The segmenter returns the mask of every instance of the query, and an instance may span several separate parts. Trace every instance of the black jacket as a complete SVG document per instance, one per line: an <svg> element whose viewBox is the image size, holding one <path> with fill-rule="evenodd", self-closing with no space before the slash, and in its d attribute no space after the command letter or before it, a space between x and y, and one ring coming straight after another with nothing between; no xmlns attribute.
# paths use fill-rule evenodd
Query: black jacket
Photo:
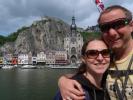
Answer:
<svg viewBox="0 0 133 100"><path fill-rule="evenodd" d="M106 87L106 79L103 79L102 84L102 88L104 89L99 89L92 84L90 82L85 76L81 74L78 74L74 76L73 77L72 79L76 80L81 84L83 89L84 89L86 97L86 100L110 100ZM105 78L104 76L103 78Z"/></svg>
<svg viewBox="0 0 133 100"><path fill-rule="evenodd" d="M92 84L90 82L85 76L81 74L78 74L74 76L73 75L72 79L76 80L81 84L83 89L84 89L85 93L85 98L86 96L85 100L110 100L108 93L106 89L106 85L105 87L106 83L106 79L105 77L102 83L102 86L103 90L101 90L97 88ZM54 100L62 100L62 98L59 90L58 90L55 97L54 96Z"/></svg>

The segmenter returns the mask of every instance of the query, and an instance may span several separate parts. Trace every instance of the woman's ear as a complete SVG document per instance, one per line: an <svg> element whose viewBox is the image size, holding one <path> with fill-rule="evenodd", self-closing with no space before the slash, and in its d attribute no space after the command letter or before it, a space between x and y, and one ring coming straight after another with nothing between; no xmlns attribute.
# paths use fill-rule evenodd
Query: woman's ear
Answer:
<svg viewBox="0 0 133 100"><path fill-rule="evenodd" d="M81 61L84 63L87 63L85 61L85 57L81 57Z"/></svg>

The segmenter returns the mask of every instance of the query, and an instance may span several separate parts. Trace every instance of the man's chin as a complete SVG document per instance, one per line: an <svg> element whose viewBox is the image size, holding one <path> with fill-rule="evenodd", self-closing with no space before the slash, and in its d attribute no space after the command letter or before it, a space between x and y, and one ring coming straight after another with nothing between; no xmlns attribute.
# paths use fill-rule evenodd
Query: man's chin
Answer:
<svg viewBox="0 0 133 100"><path fill-rule="evenodd" d="M122 48L115 47L113 48L112 49L114 53L118 53L121 49Z"/></svg>
<svg viewBox="0 0 133 100"><path fill-rule="evenodd" d="M114 50L118 50L119 49L120 51L121 46L119 45L113 45L111 48Z"/></svg>

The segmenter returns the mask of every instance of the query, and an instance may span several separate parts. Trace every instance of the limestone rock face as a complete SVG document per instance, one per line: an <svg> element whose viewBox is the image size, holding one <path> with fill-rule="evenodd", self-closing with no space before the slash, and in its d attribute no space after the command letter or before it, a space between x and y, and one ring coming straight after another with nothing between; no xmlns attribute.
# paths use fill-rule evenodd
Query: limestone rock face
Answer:
<svg viewBox="0 0 133 100"><path fill-rule="evenodd" d="M0 49L0 53L4 54L5 53L14 53L14 42L8 42L4 44Z"/></svg>
<svg viewBox="0 0 133 100"><path fill-rule="evenodd" d="M37 52L51 49L55 50L61 48L63 48L64 40L65 37L70 34L70 26L68 24L61 20L57 18L47 17L42 18L40 21L33 22L33 23L30 27L19 33L19 34L15 42L14 43L14 49L15 53L27 53L31 51L32 52Z"/></svg>

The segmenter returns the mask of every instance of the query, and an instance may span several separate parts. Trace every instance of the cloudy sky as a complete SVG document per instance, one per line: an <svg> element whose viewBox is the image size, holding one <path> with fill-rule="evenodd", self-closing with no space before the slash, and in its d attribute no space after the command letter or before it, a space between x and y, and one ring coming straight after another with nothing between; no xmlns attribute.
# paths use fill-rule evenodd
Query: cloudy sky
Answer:
<svg viewBox="0 0 133 100"><path fill-rule="evenodd" d="M76 22L77 26L84 28L85 28L88 26L96 25L97 23L97 19L99 15L99 12L94 2L94 0L0 0L0 35L2 35L6 36L13 32L18 31L16 30L20 28L23 26L30 26L33 21L38 20L42 17L45 16L50 16L57 17L63 20L69 24L71 23L71 17L74 15L76 18ZM133 11L133 0L102 0L105 6L106 7L111 5L118 4L123 6L127 8L132 11Z"/></svg>

